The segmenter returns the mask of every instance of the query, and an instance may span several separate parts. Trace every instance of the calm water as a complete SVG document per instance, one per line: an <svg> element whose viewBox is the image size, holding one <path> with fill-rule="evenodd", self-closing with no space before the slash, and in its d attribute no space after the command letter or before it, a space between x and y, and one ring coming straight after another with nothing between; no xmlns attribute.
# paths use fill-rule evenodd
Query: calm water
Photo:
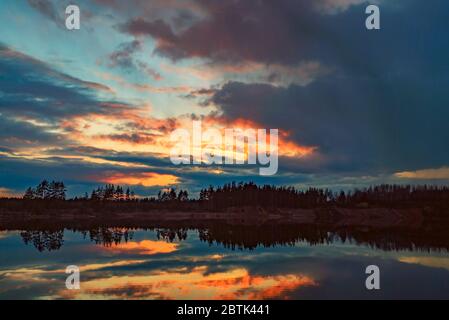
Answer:
<svg viewBox="0 0 449 320"><path fill-rule="evenodd" d="M386 239L386 235L353 238L316 230L301 230L291 235L292 229L272 232L258 228L239 229L152 229L96 228L83 231L63 230L41 231L0 231L0 299L123 299L264 299L359 298L368 299L391 298L449 298L449 255L446 249L416 247L413 243L397 239ZM365 287L365 267L372 264L379 265L381 272L381 290L369 292ZM81 290L66 290L65 285L65 268L69 265L78 265L81 270Z"/></svg>

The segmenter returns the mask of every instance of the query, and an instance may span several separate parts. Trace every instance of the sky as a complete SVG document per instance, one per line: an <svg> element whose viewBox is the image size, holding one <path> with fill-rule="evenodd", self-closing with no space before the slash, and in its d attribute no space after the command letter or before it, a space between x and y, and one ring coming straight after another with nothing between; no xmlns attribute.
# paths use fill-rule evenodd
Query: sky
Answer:
<svg viewBox="0 0 449 320"><path fill-rule="evenodd" d="M76 1L26 0L2 0L0 6L0 196L15 196L44 179L65 181L70 196L82 195L103 184L111 183L129 186L140 196L150 196L167 187L188 189L193 195L204 187L236 181L248 181L305 188L311 186L348 189L383 183L444 184L449 183L449 78L448 1L435 0L427 4L417 0L376 1L352 0L229 0L223 1L201 0L80 0ZM173 165L170 160L170 133L179 128L190 128L192 120L201 120L204 128L252 128L279 129L279 170L274 176L260 177L258 165ZM81 12L81 30L68 30L65 26L65 8L70 4L78 5ZM381 30L367 30L365 8L374 3L380 7Z"/></svg>

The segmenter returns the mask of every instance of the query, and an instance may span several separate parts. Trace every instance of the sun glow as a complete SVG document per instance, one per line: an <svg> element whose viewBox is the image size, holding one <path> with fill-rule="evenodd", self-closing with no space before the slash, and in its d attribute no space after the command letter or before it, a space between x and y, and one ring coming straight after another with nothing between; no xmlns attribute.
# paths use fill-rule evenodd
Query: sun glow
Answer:
<svg viewBox="0 0 449 320"><path fill-rule="evenodd" d="M65 291L60 293L64 298L83 299L171 299L212 299L216 300L243 299L257 300L262 299L289 299L290 293L303 287L317 286L315 280L307 276L293 274L279 275L251 275L246 268L235 268L223 272L209 273L208 266L197 266L190 271L177 269L152 273L153 274L126 276L115 276L107 278L100 278L84 282L81 292L69 292Z"/></svg>
<svg viewBox="0 0 449 320"><path fill-rule="evenodd" d="M103 182L108 183L122 185L120 184L129 185L141 185L146 187L159 186L166 186L175 185L180 182L178 177L170 174L162 174L151 172L143 172L134 174L130 173L128 174L116 173L103 179Z"/></svg>
<svg viewBox="0 0 449 320"><path fill-rule="evenodd" d="M125 243L122 243L112 247L103 248L109 252L118 253L116 254L123 253L135 253L143 255L151 255L165 253L171 253L177 251L178 244L166 242L167 241L162 241L142 240L144 241L136 242L133 241Z"/></svg>

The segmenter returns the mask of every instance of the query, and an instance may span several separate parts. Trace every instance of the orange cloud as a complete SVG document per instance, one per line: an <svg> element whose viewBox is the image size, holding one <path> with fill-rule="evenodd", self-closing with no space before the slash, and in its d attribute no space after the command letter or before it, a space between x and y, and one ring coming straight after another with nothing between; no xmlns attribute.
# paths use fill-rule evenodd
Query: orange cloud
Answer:
<svg viewBox="0 0 449 320"><path fill-rule="evenodd" d="M395 176L399 178L410 179L449 179L449 167L440 167L442 168L430 169L426 169L414 171L407 171L395 173Z"/></svg>
<svg viewBox="0 0 449 320"><path fill-rule="evenodd" d="M277 129L275 128L266 128L262 125L256 122L249 119L239 118L232 121L222 117L216 117L206 117L202 120L204 128L216 128L223 130L226 128L240 129L244 130L249 129L267 129L267 139L269 139L269 129ZM303 146L289 140L290 133L279 128L278 151L279 156L294 157L303 157L308 156L314 153L318 148L314 146ZM257 146L248 146L251 148L255 148Z"/></svg>
<svg viewBox="0 0 449 320"><path fill-rule="evenodd" d="M70 135L70 139L80 145L104 149L119 152L138 152L151 154L157 157L168 158L171 150L175 145L170 139L170 133L181 127L191 132L193 119L197 119L202 121L203 132L211 128L217 129L224 135L225 129L270 129L249 119L240 119L231 120L218 115L212 115L195 118L191 115L185 115L163 119L147 116L148 112L142 112L149 107L131 109L120 105L107 105L113 112L105 114L93 114L78 116L61 123L61 129ZM278 154L282 157L302 158L314 154L318 147L301 145L291 140L289 132L279 129ZM131 184L143 184L138 181L149 181L153 184L152 180L147 179L155 177L130 177ZM225 156L226 150L231 150L226 146L217 146L213 151L217 155ZM246 159L244 154L239 154L238 159ZM251 150L256 150L257 145L248 146ZM110 179L119 179L123 181L123 177L114 177ZM169 185L177 182L168 180ZM209 144L203 141L204 146ZM269 130L267 135L269 139Z"/></svg>
<svg viewBox="0 0 449 320"><path fill-rule="evenodd" d="M130 242L119 244L115 246L111 247L104 247L104 249L110 252L117 253L133 253L143 255L151 255L163 253L169 253L173 252L177 250L178 244L166 242L167 241L160 241L145 240L138 242Z"/></svg>
<svg viewBox="0 0 449 320"><path fill-rule="evenodd" d="M146 187L159 186L165 186L174 185L179 183L179 178L176 176L168 174L162 174L151 172L145 172L141 173L132 173L128 174L116 173L103 179L102 182L121 185L141 185Z"/></svg>
<svg viewBox="0 0 449 320"><path fill-rule="evenodd" d="M0 187L0 198L12 198L21 197L21 194L18 193L6 188Z"/></svg>
<svg viewBox="0 0 449 320"><path fill-rule="evenodd" d="M236 299L259 300L278 298L288 298L288 293L298 288L306 286L316 286L315 281L309 277L292 275L284 275L271 277L255 276L248 275L241 278L233 279L224 283L215 283L227 287L241 286L242 288L238 291L222 294L215 298L219 299L232 300ZM251 289L253 288L258 288L255 290Z"/></svg>
<svg viewBox="0 0 449 320"><path fill-rule="evenodd" d="M292 292L302 287L317 286L315 280L307 276L292 274L269 276L252 276L246 268L234 268L224 272L210 273L207 266L198 266L189 271L187 268L174 269L167 271L160 271L142 275L115 276L84 281L81 290L76 292L63 291L58 293L65 298L78 299L195 299L201 300L206 299L220 300L229 299L289 299Z"/></svg>

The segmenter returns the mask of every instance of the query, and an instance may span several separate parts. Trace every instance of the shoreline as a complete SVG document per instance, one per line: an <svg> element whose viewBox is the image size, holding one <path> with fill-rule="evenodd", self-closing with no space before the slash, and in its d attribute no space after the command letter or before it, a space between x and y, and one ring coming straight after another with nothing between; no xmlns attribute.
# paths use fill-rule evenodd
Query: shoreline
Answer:
<svg viewBox="0 0 449 320"><path fill-rule="evenodd" d="M380 208L358 209L336 208L312 209L288 209L268 211L261 208L237 208L225 212L166 210L159 210L128 212L99 212L95 213L87 212L83 214L74 211L66 210L61 212L53 211L46 213L40 213L9 211L0 212L0 229L9 228L13 226L20 226L26 228L35 224L54 224L63 225L69 228L73 225L87 224L110 225L130 224L137 225L151 225L165 223L177 223L196 224L221 222L230 225L243 225L254 226L266 224L314 224L318 225L327 224L343 227L364 227L381 228L402 227L418 229L426 223L433 222L449 224L449 220L426 216L426 209L415 208L411 209L394 209Z"/></svg>

